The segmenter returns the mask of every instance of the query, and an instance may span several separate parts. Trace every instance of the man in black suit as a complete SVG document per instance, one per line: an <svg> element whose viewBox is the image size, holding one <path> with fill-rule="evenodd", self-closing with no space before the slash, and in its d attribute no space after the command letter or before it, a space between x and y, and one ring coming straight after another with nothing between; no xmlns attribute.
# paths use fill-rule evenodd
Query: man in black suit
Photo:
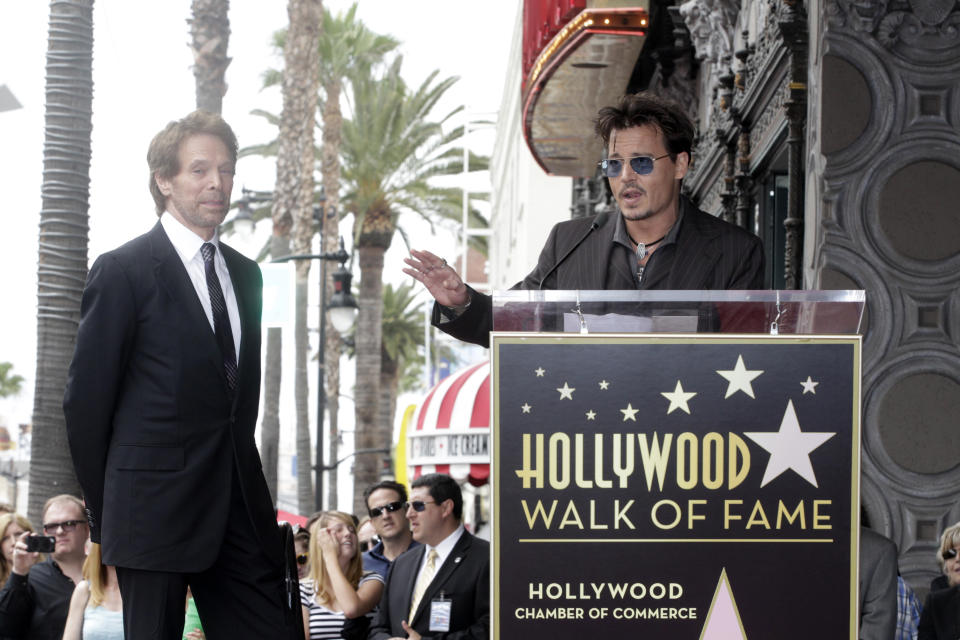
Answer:
<svg viewBox="0 0 960 640"><path fill-rule="evenodd" d="M185 591L190 585L208 639L284 637L286 627L282 596L282 544L253 436L259 403L262 279L258 266L218 240L217 229L229 209L238 144L228 124L215 114L199 111L169 125L152 140L148 153L150 185L159 221L149 232L98 258L91 268L82 300L80 323L64 401L67 433L78 479L84 492L92 541L101 543L104 563L116 566L123 601L126 638L175 639L183 634Z"/></svg>
<svg viewBox="0 0 960 640"><path fill-rule="evenodd" d="M606 151L606 158L600 163L618 206L619 215L599 214L593 218L575 219L559 223L552 229L536 267L515 289L758 289L763 286L764 256L759 238L700 210L680 194L681 183L690 166L695 126L679 105L650 94L625 95L617 106L601 108L594 128ZM424 284L436 300L432 322L442 330L462 340L488 347L492 308L491 298L468 288L446 261L427 251L412 251L404 271Z"/></svg>
<svg viewBox="0 0 960 640"><path fill-rule="evenodd" d="M370 640L404 639L417 640L447 640L488 639L489 632L489 544L467 532L461 523L462 499L460 488L452 478L443 474L427 474L413 481L407 511L414 537L421 545L399 556L393 563L379 607L368 636Z"/></svg>

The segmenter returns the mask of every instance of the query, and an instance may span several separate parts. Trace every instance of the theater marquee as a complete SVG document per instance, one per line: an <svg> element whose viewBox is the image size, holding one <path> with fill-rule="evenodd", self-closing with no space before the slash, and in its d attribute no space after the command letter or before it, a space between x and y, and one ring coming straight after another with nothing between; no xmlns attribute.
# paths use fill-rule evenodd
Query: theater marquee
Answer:
<svg viewBox="0 0 960 640"><path fill-rule="evenodd" d="M496 334L492 335L494 519L493 638L509 639L608 637L708 640L769 639L856 639L856 538L859 446L860 338L856 336L562 336Z"/></svg>

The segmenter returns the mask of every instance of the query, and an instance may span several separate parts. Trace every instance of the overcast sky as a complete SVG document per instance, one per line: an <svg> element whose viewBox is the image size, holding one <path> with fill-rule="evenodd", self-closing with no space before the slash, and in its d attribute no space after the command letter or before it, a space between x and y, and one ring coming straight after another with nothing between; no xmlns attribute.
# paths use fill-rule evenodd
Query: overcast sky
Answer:
<svg viewBox="0 0 960 640"><path fill-rule="evenodd" d="M127 0L95 0L94 85L89 260L149 229L156 220L147 187L146 149L152 136L168 122L193 110L195 103L188 25L190 1L134 2ZM0 400L0 426L30 421L35 372L37 239L42 165L45 58L49 3L38 0L5 2L0 10L0 83L8 85L22 105L22 109L0 113L0 185L3 205L0 245L3 300L0 316L0 361L14 362L14 371L25 378L24 391L17 399ZM405 77L410 84L419 84L432 69L462 78L450 91L442 112L464 103L471 112L491 113L499 109L510 41L520 0L488 0L478 3L455 0L361 0L357 15L374 31L393 35L402 41ZM268 66L282 66L270 45L272 32L286 26L286 1L232 0L230 9L231 35L228 53L233 59L227 73L228 87L222 114L235 129L242 147L268 140L276 134L262 119L249 114L254 108L280 113L280 90L261 91L261 74ZM238 197L240 187L267 190L273 187L276 168L261 159L241 159L236 176L234 198ZM398 239L388 255L388 279L400 282L403 274L396 275L404 249ZM432 239L418 234L419 247L449 252L449 238ZM329 0L324 4L335 12L348 9L350 2ZM490 135L478 133L475 143L489 153ZM248 253L258 244L251 240Z"/></svg>

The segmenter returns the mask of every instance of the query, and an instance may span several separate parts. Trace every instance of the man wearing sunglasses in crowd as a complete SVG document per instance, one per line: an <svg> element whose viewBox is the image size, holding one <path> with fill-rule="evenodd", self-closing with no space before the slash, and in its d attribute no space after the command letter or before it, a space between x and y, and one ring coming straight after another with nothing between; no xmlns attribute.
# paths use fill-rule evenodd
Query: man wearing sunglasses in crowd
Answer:
<svg viewBox="0 0 960 640"><path fill-rule="evenodd" d="M601 108L594 128L604 147L606 157L599 163L617 204L617 212L564 221L554 226L542 251L536 268L513 288L578 290L683 289L689 290L758 289L763 286L764 254L760 240L750 233L698 209L681 192L681 182L691 168L694 125L681 106L647 92L624 96L617 105ZM424 284L435 299L433 324L458 339L488 347L492 318L492 299L469 288L445 260L429 252L413 250L403 271Z"/></svg>
<svg viewBox="0 0 960 640"><path fill-rule="evenodd" d="M29 532L21 535L14 548L12 573L0 593L0 638L28 638L32 640L61 640L71 598L76 585L82 578L82 568L85 558L85 542L90 534L82 502L74 496L64 494L48 499L42 513L42 535L54 537L54 552L42 561L39 553L28 551L27 540Z"/></svg>
<svg viewBox="0 0 960 640"><path fill-rule="evenodd" d="M364 571L374 571L386 579L387 573L394 560L402 553L420 544L413 540L409 522L406 516L406 504L407 495L405 485L389 480L384 480L366 489L363 494L370 518L380 540L373 548L362 555Z"/></svg>
<svg viewBox="0 0 960 640"><path fill-rule="evenodd" d="M406 512L414 537L422 546L399 556L390 570L378 610L370 629L369 640L448 638L479 640L489 638L489 574L490 552L489 543L467 532L462 523L462 495L459 485L449 475L433 473L421 476L411 483L411 493Z"/></svg>

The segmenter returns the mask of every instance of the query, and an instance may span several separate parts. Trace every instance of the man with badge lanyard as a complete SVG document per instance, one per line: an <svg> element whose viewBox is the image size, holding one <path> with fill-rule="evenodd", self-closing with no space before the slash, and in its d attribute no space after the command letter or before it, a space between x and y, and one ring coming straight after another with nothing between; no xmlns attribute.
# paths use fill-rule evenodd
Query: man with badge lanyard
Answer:
<svg viewBox="0 0 960 640"><path fill-rule="evenodd" d="M461 523L462 509L462 495L459 487L453 479L443 474L427 474L413 481L407 512L415 540L423 545L398 557L391 568L377 614L368 635L370 640L404 639L417 640L432 638L438 640L485 639L489 637L489 544L466 531Z"/></svg>

